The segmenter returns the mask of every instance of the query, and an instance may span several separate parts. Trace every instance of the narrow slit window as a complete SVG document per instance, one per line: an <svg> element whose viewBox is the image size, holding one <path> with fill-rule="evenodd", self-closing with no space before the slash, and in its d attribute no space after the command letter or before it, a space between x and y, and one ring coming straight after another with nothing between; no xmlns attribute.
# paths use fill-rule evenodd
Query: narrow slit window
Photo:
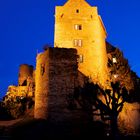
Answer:
<svg viewBox="0 0 140 140"><path fill-rule="evenodd" d="M79 63L83 63L83 56L84 55L80 54L78 60Z"/></svg>
<svg viewBox="0 0 140 140"><path fill-rule="evenodd" d="M74 46L78 46L78 42L75 38L74 42Z"/></svg>
<svg viewBox="0 0 140 140"><path fill-rule="evenodd" d="M62 18L64 14L61 14L61 18Z"/></svg>
<svg viewBox="0 0 140 140"><path fill-rule="evenodd" d="M41 64L41 73L42 77L45 71L45 65L43 64Z"/></svg>
<svg viewBox="0 0 140 140"><path fill-rule="evenodd" d="M78 46L81 47L82 45L82 40L78 40Z"/></svg>

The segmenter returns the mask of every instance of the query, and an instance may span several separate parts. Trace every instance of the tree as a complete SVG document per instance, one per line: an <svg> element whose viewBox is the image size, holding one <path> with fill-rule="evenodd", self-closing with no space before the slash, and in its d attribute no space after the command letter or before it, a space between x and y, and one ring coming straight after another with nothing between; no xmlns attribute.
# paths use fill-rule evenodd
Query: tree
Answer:
<svg viewBox="0 0 140 140"><path fill-rule="evenodd" d="M80 87L78 87L79 89L75 88L74 98L79 104L82 108L87 110L91 112L92 114L93 115L100 115L102 121L104 121L109 120L110 122L111 132L112 136L116 136L118 134L117 121L118 116L121 111L123 107L124 102L126 101L128 97L128 93L125 87L121 87L119 83L118 82L114 83L112 81L111 85L111 89L108 89L104 90L97 85L92 84L94 83L88 83L88 81L85 85L85 87L80 89ZM97 114L96 111L98 110L101 111Z"/></svg>

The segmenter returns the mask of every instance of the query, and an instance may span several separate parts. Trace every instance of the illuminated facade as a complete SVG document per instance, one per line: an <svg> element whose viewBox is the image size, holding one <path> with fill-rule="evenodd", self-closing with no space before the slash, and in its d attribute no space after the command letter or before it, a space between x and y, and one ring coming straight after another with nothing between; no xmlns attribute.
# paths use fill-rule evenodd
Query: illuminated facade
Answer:
<svg viewBox="0 0 140 140"><path fill-rule="evenodd" d="M107 78L107 60L106 45L105 41L106 37L107 34L101 18L98 14L97 9L97 7L93 7L88 4L85 0L69 0L63 5L65 6L56 6L55 17L55 34L54 45L55 47L64 48L73 48L77 49L79 57L78 62L79 60L78 68L80 72L91 79L95 83L97 83L103 86L105 85Z"/></svg>
<svg viewBox="0 0 140 140"><path fill-rule="evenodd" d="M71 119L77 117L76 122L80 120L83 122L89 120L88 117L85 120L85 112L79 111L79 108L73 112L67 108L68 106L68 102L67 97L74 94L75 88L79 86L84 86L86 80L90 78L91 82L98 83L101 87L106 87L107 81L112 82L121 81L121 84L129 90L133 89L133 80L131 77L131 71L127 62L120 51L106 42L106 38L107 34L101 18L98 14L97 7L93 7L88 4L85 0L68 0L64 6L56 6L55 19L55 27L54 48L50 48L46 49L43 53L38 54L36 58L36 69L34 70L32 66L25 64L21 65L19 71L18 86L9 86L7 96L28 96L35 97L34 117L37 118L46 119L50 118L54 121L62 121L65 119L73 120ZM138 111L140 107L137 103L131 104L125 103L122 111L119 116L118 124L122 130L126 130L132 132L138 129L139 125L138 119L140 115ZM98 115L98 120L102 120L101 119ZM77 61L77 53L78 55L78 64ZM84 116L83 118L80 116Z"/></svg>

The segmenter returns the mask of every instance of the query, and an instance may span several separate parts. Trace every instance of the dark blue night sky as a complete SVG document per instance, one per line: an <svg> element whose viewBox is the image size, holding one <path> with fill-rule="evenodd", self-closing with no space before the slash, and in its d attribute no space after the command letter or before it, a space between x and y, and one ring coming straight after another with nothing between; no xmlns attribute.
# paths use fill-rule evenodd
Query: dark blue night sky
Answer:
<svg viewBox="0 0 140 140"><path fill-rule="evenodd" d="M40 52L45 44L51 44L53 47L54 25L54 13L55 5L62 5L68 0L0 0L0 96L3 96L5 93L8 85L13 84L17 84L18 73L18 69L20 64L25 63L31 64L35 66L36 56L37 50ZM98 6L98 11L102 18L106 28L108 35L107 41L120 48L123 52L125 56L129 61L129 63L133 70L140 76L140 62L139 64L140 56L140 34L140 0L86 0L93 6Z"/></svg>

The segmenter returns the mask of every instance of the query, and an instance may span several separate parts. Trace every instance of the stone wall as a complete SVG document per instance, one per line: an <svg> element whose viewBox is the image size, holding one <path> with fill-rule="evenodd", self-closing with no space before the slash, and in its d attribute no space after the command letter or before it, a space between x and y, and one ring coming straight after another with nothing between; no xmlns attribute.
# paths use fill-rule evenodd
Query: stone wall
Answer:
<svg viewBox="0 0 140 140"><path fill-rule="evenodd" d="M124 103L124 106L122 110L119 115L118 119L118 123L119 129L121 132L122 133L126 135L138 135L140 130L140 104L138 103Z"/></svg>
<svg viewBox="0 0 140 140"><path fill-rule="evenodd" d="M46 119L48 114L47 112L48 110L48 96L49 88L48 90L49 86L49 52L48 50L44 52L37 55L36 62L35 80L36 85L35 88L35 103L34 116L35 118L39 118Z"/></svg>
<svg viewBox="0 0 140 140"><path fill-rule="evenodd" d="M32 82L33 78L33 66L25 64L21 64L23 65L20 65L19 70L18 81L18 85L21 86L26 86L30 83Z"/></svg>
<svg viewBox="0 0 140 140"><path fill-rule="evenodd" d="M70 95L73 95L74 89L76 83L77 73L77 53L75 49L60 49L56 48L58 49L51 49L50 52L49 71L49 101L48 99L49 107L49 119L53 120L54 121L61 121L65 119L71 118L71 114L67 108L68 106L68 99Z"/></svg>
<svg viewBox="0 0 140 140"><path fill-rule="evenodd" d="M105 41L106 37L106 31L100 16L99 15L96 7L89 5L86 1L82 0L69 0L62 6L56 6L55 13L55 28L54 45L55 47L64 48L73 48L77 49L77 52L79 56L78 70L86 76L91 78L94 83L97 83L103 86L106 86L106 82L108 73L107 68L107 60L106 45ZM80 26L80 29L77 29L77 26Z"/></svg>
<svg viewBox="0 0 140 140"><path fill-rule="evenodd" d="M74 79L76 76L77 60L76 51L72 49L57 49L59 48L53 49L49 48L44 52L38 55L37 58L36 71L35 80L36 84L35 95L35 118L40 118L44 119L48 118L48 115L52 117L53 116L54 118L55 114L60 113L59 111L66 107L66 95L69 94L73 92L74 84ZM58 115L56 118L58 119Z"/></svg>
<svg viewBox="0 0 140 140"><path fill-rule="evenodd" d="M76 77L78 77L77 62L77 51L74 49L54 48L49 48L44 52L42 53L37 56L36 75L35 80L36 84L35 95L35 104L34 117L38 119L46 119L50 122L56 123L61 122L82 123L86 123L90 119L86 117L90 116L82 110L78 109L70 109L69 106L70 101L73 96L74 92L74 88L79 84L81 85L81 83L78 83L79 78ZM44 68L44 73L42 73L42 65Z"/></svg>

